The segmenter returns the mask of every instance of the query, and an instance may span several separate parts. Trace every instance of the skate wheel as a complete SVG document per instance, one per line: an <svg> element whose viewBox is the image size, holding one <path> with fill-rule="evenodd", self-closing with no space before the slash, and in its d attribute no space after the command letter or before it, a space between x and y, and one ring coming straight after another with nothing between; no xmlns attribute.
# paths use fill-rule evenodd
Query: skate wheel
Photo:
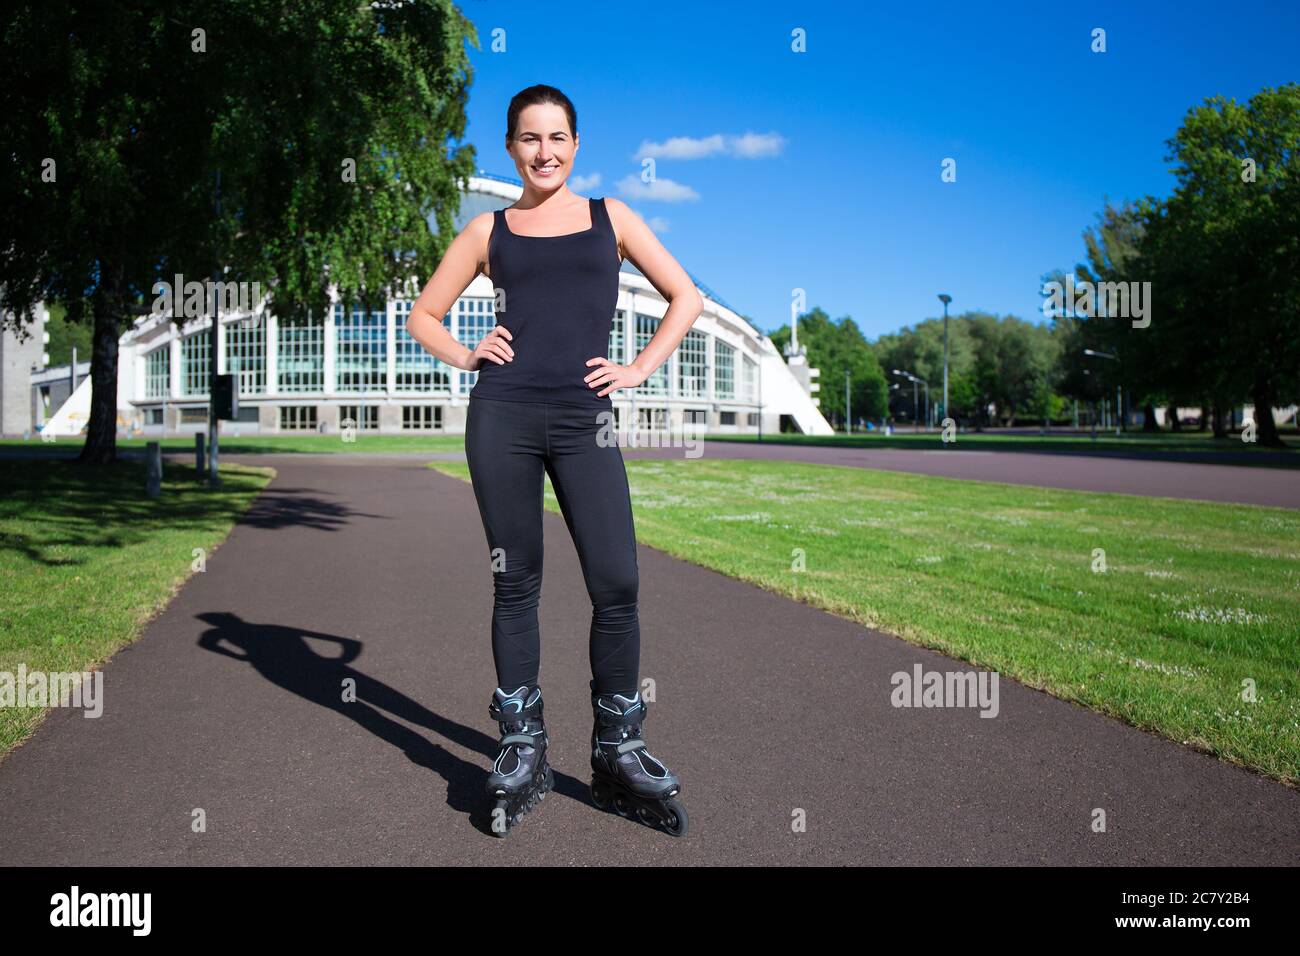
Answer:
<svg viewBox="0 0 1300 956"><path fill-rule="evenodd" d="M621 793L616 793L613 799L615 810L620 816L627 817L631 816L633 809L631 802Z"/></svg>
<svg viewBox="0 0 1300 956"><path fill-rule="evenodd" d="M686 835L688 825L688 818L684 807L676 799L668 799L663 802L666 818L664 825L665 831L674 836L679 837Z"/></svg>
<svg viewBox="0 0 1300 956"><path fill-rule="evenodd" d="M598 809L605 810L610 809L612 800L610 788L607 784L602 781L593 778L591 786L592 798Z"/></svg>

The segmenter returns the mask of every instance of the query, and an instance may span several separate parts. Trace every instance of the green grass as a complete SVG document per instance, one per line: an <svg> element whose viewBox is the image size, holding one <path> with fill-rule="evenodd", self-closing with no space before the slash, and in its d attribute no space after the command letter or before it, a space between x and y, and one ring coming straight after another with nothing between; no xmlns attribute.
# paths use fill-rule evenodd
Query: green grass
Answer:
<svg viewBox="0 0 1300 956"><path fill-rule="evenodd" d="M1300 513L1282 509L1037 488L837 466L738 460L626 460L640 543L942 652L1295 785L1300 782ZM460 462L435 462L429 467L468 481L467 467ZM1245 680L1254 681L1257 702L1240 699ZM1094 549L1104 549L1105 572L1094 571ZM559 511L548 481L546 507ZM791 570L801 552L806 570Z"/></svg>
<svg viewBox="0 0 1300 956"><path fill-rule="evenodd" d="M222 486L213 492L193 479L193 469L164 463L162 495L157 501L144 496L144 462L123 461L103 469L68 462L0 460L0 670L16 674L20 662L30 671L79 672L93 670L138 635L146 622L167 603L191 572L196 547L211 555L274 474L272 469L222 465ZM43 707L0 707L0 758L29 735L45 715Z"/></svg>

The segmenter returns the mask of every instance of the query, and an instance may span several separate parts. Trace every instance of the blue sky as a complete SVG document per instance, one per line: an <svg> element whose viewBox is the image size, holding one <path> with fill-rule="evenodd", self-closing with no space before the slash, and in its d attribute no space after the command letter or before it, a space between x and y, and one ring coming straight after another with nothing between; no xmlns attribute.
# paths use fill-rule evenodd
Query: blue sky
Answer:
<svg viewBox="0 0 1300 956"><path fill-rule="evenodd" d="M575 166L580 195L621 197L648 221L683 265L766 332L787 322L794 287L836 319L850 314L870 339L940 314L937 292L953 295L952 312L980 309L1042 322L1040 280L1051 268L1069 268L1083 257L1082 234L1106 201L1169 193L1173 183L1164 147L1189 108L1216 93L1245 100L1262 87L1300 80L1300 3L1148 3L906 4L718 2L541 5L461 0L461 9L478 28L482 50L469 50L475 72L465 141L475 144L483 171L516 176L503 145L506 108L514 92L540 81L563 89L577 107L580 147ZM655 153L661 198L636 194L645 151ZM1091 52L1093 28L1106 30L1106 53ZM956 159L956 182L941 182L941 162ZM805 30L807 53L791 52L794 29ZM504 30L505 52L492 52L493 30Z"/></svg>

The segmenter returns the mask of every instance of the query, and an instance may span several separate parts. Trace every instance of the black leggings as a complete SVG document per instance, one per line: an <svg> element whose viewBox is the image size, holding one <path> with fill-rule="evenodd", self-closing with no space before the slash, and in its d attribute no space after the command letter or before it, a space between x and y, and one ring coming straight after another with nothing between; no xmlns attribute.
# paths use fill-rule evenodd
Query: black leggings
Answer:
<svg viewBox="0 0 1300 956"><path fill-rule="evenodd" d="M612 438L608 410L546 403L492 400L470 396L464 447L492 561L494 592L491 639L498 686L507 691L537 685L540 660L538 613L543 561L543 467L550 480L577 551L593 610L589 633L590 687L595 693L633 695L637 688L640 644L636 540L628 483L621 451Z"/></svg>

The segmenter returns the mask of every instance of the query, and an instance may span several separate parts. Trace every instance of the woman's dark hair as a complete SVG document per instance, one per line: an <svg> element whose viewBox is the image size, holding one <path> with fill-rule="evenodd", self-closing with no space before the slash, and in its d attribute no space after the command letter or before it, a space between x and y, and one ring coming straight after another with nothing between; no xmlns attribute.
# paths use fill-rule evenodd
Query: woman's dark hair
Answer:
<svg viewBox="0 0 1300 956"><path fill-rule="evenodd" d="M551 86L538 84L519 91L510 102L507 114L507 140L514 140L520 112L528 106L547 103L561 106L565 110L570 127L571 135L577 135L576 111L571 101L563 92Z"/></svg>

